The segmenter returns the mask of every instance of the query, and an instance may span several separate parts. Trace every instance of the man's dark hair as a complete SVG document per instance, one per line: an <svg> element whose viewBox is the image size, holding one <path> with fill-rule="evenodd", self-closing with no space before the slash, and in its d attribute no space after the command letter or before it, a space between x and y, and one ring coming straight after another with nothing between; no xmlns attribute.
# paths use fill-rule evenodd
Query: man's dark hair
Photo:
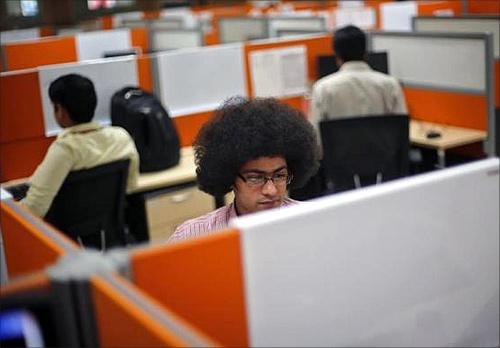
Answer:
<svg viewBox="0 0 500 348"><path fill-rule="evenodd" d="M76 74L67 74L59 77L50 84L49 89L49 96L52 103L58 103L66 109L71 119L77 124L88 122L92 121L97 103L97 98L94 86L91 80L83 76Z"/></svg>
<svg viewBox="0 0 500 348"><path fill-rule="evenodd" d="M352 25L348 25L339 29L334 33L333 38L333 49L335 54L339 57L345 62L349 61L364 60L365 56L366 48L366 36L364 32L357 27Z"/></svg>
<svg viewBox="0 0 500 348"><path fill-rule="evenodd" d="M197 178L200 189L214 196L224 195L231 190L238 172L246 162L262 157L282 156L286 161L289 172L294 176L290 187L295 188L303 186L311 176L315 174L319 166L319 155L316 134L302 112L272 98L267 98L248 100L241 98L234 98L225 102L223 106L216 111L214 117L203 126L197 136L194 143Z"/></svg>

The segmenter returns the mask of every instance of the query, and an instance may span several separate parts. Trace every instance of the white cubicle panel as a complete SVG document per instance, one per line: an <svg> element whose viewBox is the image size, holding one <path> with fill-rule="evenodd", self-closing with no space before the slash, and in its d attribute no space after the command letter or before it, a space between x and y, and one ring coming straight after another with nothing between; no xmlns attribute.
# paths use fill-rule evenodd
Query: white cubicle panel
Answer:
<svg viewBox="0 0 500 348"><path fill-rule="evenodd" d="M278 37L278 30L314 30L317 32L323 32L327 31L326 18L317 16L311 17L297 16L293 17L289 16L277 17L273 16L268 18L269 32L269 37Z"/></svg>
<svg viewBox="0 0 500 348"><path fill-rule="evenodd" d="M335 24L335 28L340 28L349 25L354 25L359 27L365 30L372 29L376 27L376 13L374 8L370 7L345 7L343 8L337 8L334 12Z"/></svg>
<svg viewBox="0 0 500 348"><path fill-rule="evenodd" d="M243 48L241 44L231 44L229 45L207 46L198 48L184 49L157 54L155 58L158 82L156 81L163 105L170 111L172 116L176 116L212 110L216 108L226 99L236 95L247 96Z"/></svg>
<svg viewBox="0 0 500 348"><path fill-rule="evenodd" d="M93 82L97 96L97 106L93 120L105 125L110 123L110 104L112 95L118 90L126 86L138 86L138 76L136 59L130 58L110 58L85 62L45 66L39 68L39 73L40 93L42 100L42 105L46 137L60 133L61 129L55 121L53 113L53 107L48 94L48 89L51 82L60 76L72 73L79 74L89 78Z"/></svg>
<svg viewBox="0 0 500 348"><path fill-rule="evenodd" d="M388 2L380 4L380 14L381 28L382 30L401 31L412 31L411 22L411 18L417 15L418 10L416 1L406 1L404 2Z"/></svg>
<svg viewBox="0 0 500 348"><path fill-rule="evenodd" d="M3 31L0 32L0 43L3 45L8 43L20 41L25 40L32 40L40 38L40 28L27 28L25 29L19 29Z"/></svg>
<svg viewBox="0 0 500 348"><path fill-rule="evenodd" d="M420 32L426 31L452 33L482 33L489 32L493 33L494 58L500 59L500 16L465 16L443 17L428 17L426 16L422 17L413 17L413 30Z"/></svg>
<svg viewBox="0 0 500 348"><path fill-rule="evenodd" d="M103 58L105 51L130 50L132 47L129 29L123 28L124 29L104 30L78 33L75 37L76 43L77 56L80 61Z"/></svg>
<svg viewBox="0 0 500 348"><path fill-rule="evenodd" d="M203 32L199 29L150 29L150 44L153 51L162 51L182 48L203 46Z"/></svg>
<svg viewBox="0 0 500 348"><path fill-rule="evenodd" d="M488 64L488 57L490 49L486 34L460 34L426 33L382 32L375 32L370 34L370 49L374 51L387 51L389 56L389 72L407 85L411 86L468 91L484 94L486 90L488 75L492 73Z"/></svg>
<svg viewBox="0 0 500 348"><path fill-rule="evenodd" d="M307 92L307 50L304 45L279 48L257 50L250 53L249 61L250 65L250 73L252 81L253 91L253 96L258 97L283 97L301 95Z"/></svg>
<svg viewBox="0 0 500 348"><path fill-rule="evenodd" d="M112 17L112 24L113 28L116 28L124 26L124 21L129 20L141 20L143 17L143 12L139 11L131 11L133 12L128 12L113 14Z"/></svg>
<svg viewBox="0 0 500 348"><path fill-rule="evenodd" d="M377 346L382 347L499 346L499 159L495 158L327 197L281 210L264 212L237 219L232 223L242 232L241 236L250 346Z"/></svg>
<svg viewBox="0 0 500 348"><path fill-rule="evenodd" d="M268 19L263 17L221 17L218 22L219 38L221 43L225 43L242 42L255 39L264 39L269 37L268 28Z"/></svg>

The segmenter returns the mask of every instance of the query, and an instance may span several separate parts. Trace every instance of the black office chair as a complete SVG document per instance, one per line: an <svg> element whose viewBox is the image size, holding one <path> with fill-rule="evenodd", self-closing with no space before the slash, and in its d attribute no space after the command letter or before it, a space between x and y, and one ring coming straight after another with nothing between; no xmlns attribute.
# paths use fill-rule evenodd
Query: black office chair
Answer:
<svg viewBox="0 0 500 348"><path fill-rule="evenodd" d="M320 131L323 148L323 169L326 181L327 193L333 193L387 181L408 175L409 163L409 124L408 115L379 115L375 116L365 116L342 119L327 120L320 122Z"/></svg>
<svg viewBox="0 0 500 348"><path fill-rule="evenodd" d="M104 250L110 247L124 245L126 240L125 236L124 215L126 186L128 174L129 159L113 162L91 168L71 172L66 178L64 182L53 201L49 210L44 219L53 225L83 246Z"/></svg>

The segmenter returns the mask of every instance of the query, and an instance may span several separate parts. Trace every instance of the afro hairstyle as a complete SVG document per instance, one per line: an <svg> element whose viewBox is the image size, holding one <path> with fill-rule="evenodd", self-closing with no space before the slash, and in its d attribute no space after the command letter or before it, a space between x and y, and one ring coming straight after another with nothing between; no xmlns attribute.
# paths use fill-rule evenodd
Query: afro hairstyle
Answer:
<svg viewBox="0 0 500 348"><path fill-rule="evenodd" d="M262 157L282 156L286 161L288 170L294 176L289 188L300 188L315 174L319 167L319 155L317 138L312 126L306 119L303 113L273 98L258 98L250 100L241 97L237 97L228 100L216 111L212 119L203 125L194 142L196 169L199 189L214 196L221 196L231 191L237 175L244 164L249 161Z"/></svg>

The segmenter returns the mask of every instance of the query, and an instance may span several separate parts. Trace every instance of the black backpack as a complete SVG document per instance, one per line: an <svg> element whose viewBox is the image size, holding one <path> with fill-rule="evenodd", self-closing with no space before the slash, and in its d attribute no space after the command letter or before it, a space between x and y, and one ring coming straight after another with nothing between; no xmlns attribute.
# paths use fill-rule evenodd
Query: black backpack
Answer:
<svg viewBox="0 0 500 348"><path fill-rule="evenodd" d="M134 140L140 159L140 172L151 172L165 169L178 165L180 157L180 145L178 135L174 125L167 112L160 102L154 95L143 90L138 87L131 87L129 86L121 89L113 94L111 101L111 117L112 125L122 127L127 130Z"/></svg>

